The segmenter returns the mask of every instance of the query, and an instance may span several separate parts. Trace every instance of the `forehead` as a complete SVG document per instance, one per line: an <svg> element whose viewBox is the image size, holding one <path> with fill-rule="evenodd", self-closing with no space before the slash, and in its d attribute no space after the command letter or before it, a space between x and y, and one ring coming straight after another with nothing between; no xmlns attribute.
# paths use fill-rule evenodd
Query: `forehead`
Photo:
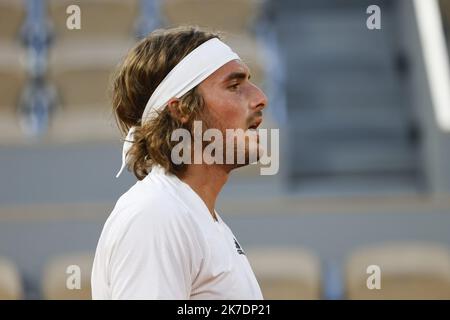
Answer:
<svg viewBox="0 0 450 320"><path fill-rule="evenodd" d="M235 73L243 73L247 75L247 78L250 73L248 66L241 60L233 60L223 65L223 66L218 69L202 82L208 84L215 84L220 83L227 80L228 76Z"/></svg>

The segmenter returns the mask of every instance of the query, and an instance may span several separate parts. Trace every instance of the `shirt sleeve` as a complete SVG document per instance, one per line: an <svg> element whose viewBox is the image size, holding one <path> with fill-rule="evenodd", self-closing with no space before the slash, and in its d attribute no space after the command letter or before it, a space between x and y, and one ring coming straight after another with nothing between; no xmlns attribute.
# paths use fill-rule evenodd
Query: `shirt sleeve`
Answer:
<svg viewBox="0 0 450 320"><path fill-rule="evenodd" d="M112 250L109 268L109 277L112 299L189 299L193 280L198 273L202 258L202 248L198 239L198 234L193 223L186 212L182 212L175 206L168 205L162 211L160 207L150 209L151 213L147 212L142 212L135 215Z"/></svg>

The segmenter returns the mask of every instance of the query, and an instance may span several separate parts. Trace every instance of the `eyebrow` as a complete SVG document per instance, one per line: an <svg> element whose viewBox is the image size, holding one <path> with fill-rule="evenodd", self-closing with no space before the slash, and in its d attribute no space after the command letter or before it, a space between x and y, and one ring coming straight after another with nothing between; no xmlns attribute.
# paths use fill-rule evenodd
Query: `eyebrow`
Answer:
<svg viewBox="0 0 450 320"><path fill-rule="evenodd" d="M247 79L247 75L249 79L251 75L244 72L232 72L225 78L223 82L228 82L232 80L237 79L241 80L243 79Z"/></svg>

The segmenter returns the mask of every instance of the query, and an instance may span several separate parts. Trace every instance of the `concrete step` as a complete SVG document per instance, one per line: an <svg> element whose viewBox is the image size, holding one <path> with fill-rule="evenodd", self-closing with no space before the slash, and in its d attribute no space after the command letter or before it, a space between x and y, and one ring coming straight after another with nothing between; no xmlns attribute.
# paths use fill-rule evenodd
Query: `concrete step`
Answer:
<svg viewBox="0 0 450 320"><path fill-rule="evenodd" d="M289 110L326 108L343 109L352 106L365 109L376 109L383 107L394 109L400 109L407 113L411 112L405 108L404 103L401 97L401 84L397 79L384 75L371 79L369 75L365 74L341 74L331 72L326 76L321 76L317 75L306 78L299 76L294 80L295 75L292 75L291 80L288 80L287 97Z"/></svg>
<svg viewBox="0 0 450 320"><path fill-rule="evenodd" d="M407 137L412 124L407 113L401 108L394 108L391 106L381 106L377 108L367 108L355 104L340 108L332 106L319 108L305 108L293 109L290 117L292 134L305 135L311 135L326 136L330 134L334 135L340 132L345 133L349 131L352 133L362 133L366 132L375 136L386 137L398 136L401 137Z"/></svg>
<svg viewBox="0 0 450 320"><path fill-rule="evenodd" d="M358 174L408 172L412 172L416 170L418 165L417 161L418 157L417 150L412 146L408 145L401 141L391 141L387 142L386 139L365 139L361 141L341 141L338 143L329 139L302 139L297 137L295 143L295 150L291 155L293 164L291 169L294 175L331 174L329 175L342 174Z"/></svg>

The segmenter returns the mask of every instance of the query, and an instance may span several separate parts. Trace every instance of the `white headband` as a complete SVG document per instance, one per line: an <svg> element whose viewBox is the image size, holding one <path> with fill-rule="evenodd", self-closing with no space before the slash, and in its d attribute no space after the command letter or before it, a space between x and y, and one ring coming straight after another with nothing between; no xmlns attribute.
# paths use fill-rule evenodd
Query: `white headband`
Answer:
<svg viewBox="0 0 450 320"><path fill-rule="evenodd" d="M143 112L141 121L141 125L151 120L158 115L158 111L162 110L172 98L180 98L189 91L195 87L222 66L231 60L240 59L238 55L231 50L231 48L217 38L213 38L205 42L193 50L178 63L167 75L155 90L149 99ZM131 127L125 139L122 152L122 165L115 178L119 177L126 165L127 154L132 145L134 131L136 127Z"/></svg>

